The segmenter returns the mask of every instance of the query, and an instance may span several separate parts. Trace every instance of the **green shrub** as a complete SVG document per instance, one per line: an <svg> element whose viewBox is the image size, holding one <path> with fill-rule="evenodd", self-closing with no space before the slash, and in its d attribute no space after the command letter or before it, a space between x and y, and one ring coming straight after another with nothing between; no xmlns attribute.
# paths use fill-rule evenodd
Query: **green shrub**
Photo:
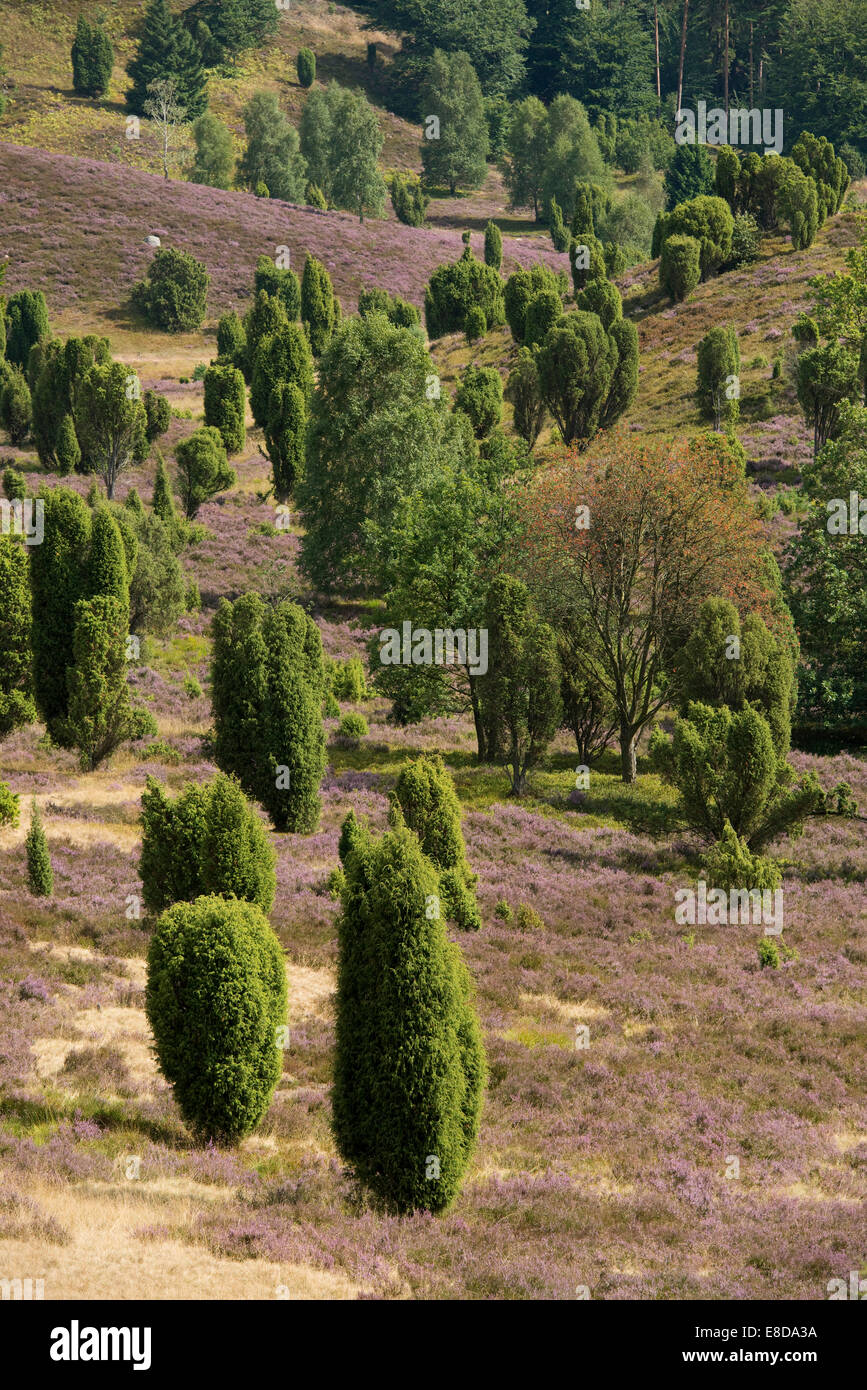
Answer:
<svg viewBox="0 0 867 1390"><path fill-rule="evenodd" d="M467 246L461 258L453 264L440 266L433 272L425 292L425 317L428 334L433 339L452 332L465 332L467 316L472 306L477 305L483 310L488 330L505 322L503 294L503 281L495 268L477 260Z"/></svg>
<svg viewBox="0 0 867 1390"><path fill-rule="evenodd" d="M185 515L188 520L195 518L201 505L213 496L234 485L236 474L228 465L225 447L220 432L214 427L206 426L197 430L179 443L176 450L179 489Z"/></svg>
<svg viewBox="0 0 867 1390"><path fill-rule="evenodd" d="M464 370L455 397L455 409L463 411L470 419L476 438L487 437L500 422L502 414L503 386L499 372L494 368L479 368L471 364Z"/></svg>
<svg viewBox="0 0 867 1390"><path fill-rule="evenodd" d="M660 283L668 292L675 301L682 301L698 286L701 277L700 264L701 248L698 240L690 236L671 235L666 238L662 245L659 272Z"/></svg>
<svg viewBox="0 0 867 1390"><path fill-rule="evenodd" d="M206 313L207 290L211 279L204 265L187 253L173 248L161 248L156 251L145 280L135 286L132 293L133 305L154 327L173 333L196 331L200 329Z"/></svg>
<svg viewBox="0 0 867 1390"><path fill-rule="evenodd" d="M368 723L363 714L350 712L342 716L338 729L339 738L354 746L358 746L360 740L368 735L369 731Z"/></svg>
<svg viewBox="0 0 867 1390"><path fill-rule="evenodd" d="M183 685L184 693L191 699L196 699L202 697L202 689L198 680L193 676L187 675L184 680Z"/></svg>
<svg viewBox="0 0 867 1390"><path fill-rule="evenodd" d="M845 164L850 178L853 182L862 180L867 174L867 167L862 153L848 142L844 142L839 148L839 156Z"/></svg>
<svg viewBox="0 0 867 1390"><path fill-rule="evenodd" d="M306 205L322 211L328 210L328 202L321 188L314 182L308 181L305 190L304 197L304 201Z"/></svg>
<svg viewBox="0 0 867 1390"><path fill-rule="evenodd" d="M246 410L246 391L243 375L236 367L213 364L206 370L204 378L204 410L205 424L219 430L227 455L240 452L246 444L245 414Z"/></svg>
<svg viewBox="0 0 867 1390"><path fill-rule="evenodd" d="M369 697L363 663L359 657L352 657L345 660L335 660L326 658L325 668L327 681L332 692L337 699L353 703L357 703Z"/></svg>
<svg viewBox="0 0 867 1390"><path fill-rule="evenodd" d="M245 790L267 810L277 830L307 833L317 829L321 806L319 788L325 765L325 738L322 720L322 705L326 690L319 629L300 606L285 602L269 610L257 594L246 594L232 604L222 599L213 623L212 702L215 726L215 760L224 771L236 774Z"/></svg>
<svg viewBox="0 0 867 1390"><path fill-rule="evenodd" d="M617 287L608 280L598 279L591 282L575 296L576 306L581 311L595 314L608 332L617 320L622 319L622 299Z"/></svg>
<svg viewBox="0 0 867 1390"><path fill-rule="evenodd" d="M755 262L759 257L761 246L761 231L755 217L750 213L735 213L732 237L732 251L730 265L734 268Z"/></svg>
<svg viewBox="0 0 867 1390"><path fill-rule="evenodd" d="M502 263L502 235L499 228L493 221L489 220L485 226L484 237L484 258L485 264L499 271Z"/></svg>
<svg viewBox="0 0 867 1390"><path fill-rule="evenodd" d="M149 443L153 443L168 431L171 421L171 406L168 398L152 390L145 390L143 397L143 402L147 419L146 436Z"/></svg>
<svg viewBox="0 0 867 1390"><path fill-rule="evenodd" d="M157 721L150 710L140 708L132 710L129 725L128 738L136 741L146 738L153 738L157 736L159 731Z"/></svg>
<svg viewBox="0 0 867 1390"><path fill-rule="evenodd" d="M32 421L32 406L31 395L24 372L16 369L0 389L0 423L7 432L13 445L22 445L30 433Z"/></svg>
<svg viewBox="0 0 867 1390"><path fill-rule="evenodd" d="M444 1210L455 1197L478 1135L486 1074L485 1058L467 971L457 947L447 940L443 919L431 910L438 896L439 878L412 831L403 827L374 842L349 813L342 830L340 850L346 877L338 929L339 946L336 1043L332 1099L334 1132L340 1155L383 1207L398 1213Z"/></svg>
<svg viewBox="0 0 867 1390"><path fill-rule="evenodd" d="M531 350L542 342L549 331L559 320L564 312L561 298L556 289L546 288L536 292L528 303L524 323L523 344Z"/></svg>
<svg viewBox="0 0 867 1390"><path fill-rule="evenodd" d="M487 325L484 312L481 306L473 305L467 314L465 334L467 343L471 345L486 335Z"/></svg>
<svg viewBox="0 0 867 1390"><path fill-rule="evenodd" d="M126 646L128 611L120 599L111 595L100 595L76 604L73 640L73 666L67 672L69 694L68 739L79 750L83 769L92 771L130 735L130 709L126 665Z"/></svg>
<svg viewBox="0 0 867 1390"><path fill-rule="evenodd" d="M764 936L758 943L757 950L759 962L762 969L768 968L779 969L781 962L779 946L776 941Z"/></svg>
<svg viewBox="0 0 867 1390"><path fill-rule="evenodd" d="M307 425L307 408L304 394L294 381L279 382L272 388L264 431L266 452L271 462L274 491L277 501L284 501L292 495L296 484L303 474Z"/></svg>
<svg viewBox="0 0 867 1390"><path fill-rule="evenodd" d="M525 903L520 903L516 913L516 925L519 930L544 930L544 921L533 907Z"/></svg>
<svg viewBox="0 0 867 1390"><path fill-rule="evenodd" d="M109 90L114 58L114 51L110 40L100 22L89 23L84 15L79 15L71 55L73 75L73 89L77 94L94 97L105 95Z"/></svg>
<svg viewBox="0 0 867 1390"><path fill-rule="evenodd" d="M594 280L606 278L606 268L604 252L601 242L590 231L584 231L570 241L569 250L570 269L573 285L573 291L576 295Z"/></svg>
<svg viewBox="0 0 867 1390"><path fill-rule="evenodd" d="M699 343L697 350L697 393L700 409L705 417L713 420L715 431L734 424L739 414L739 384L740 358L738 341L734 329L729 326L711 328Z"/></svg>
<svg viewBox="0 0 867 1390"><path fill-rule="evenodd" d="M763 891L773 891L781 887L782 873L777 863L769 858L751 853L744 839L737 834L726 819L721 838L702 858L704 875L709 889L720 889L727 893L732 890Z"/></svg>
<svg viewBox="0 0 867 1390"><path fill-rule="evenodd" d="M406 824L418 837L423 851L441 873L441 892L447 917L463 930L477 930L481 924L475 897L477 878L470 870L462 831L460 806L453 782L440 757L424 755L404 764L390 797L392 825Z"/></svg>
<svg viewBox="0 0 867 1390"><path fill-rule="evenodd" d="M424 192L419 178L409 175L403 176L395 172L389 183L389 190L395 214L399 221L405 225L420 227L424 225L429 198Z"/></svg>
<svg viewBox="0 0 867 1390"><path fill-rule="evenodd" d="M666 240L675 234L695 238L700 244L700 259L701 279L705 279L731 259L734 222L730 208L723 198L708 196L700 196L679 204L667 214L664 236Z"/></svg>
<svg viewBox="0 0 867 1390"><path fill-rule="evenodd" d="M15 827L19 824L20 810L20 799L18 794L12 792L6 784L0 781L0 827L5 826Z"/></svg>
<svg viewBox="0 0 867 1390"><path fill-rule="evenodd" d="M36 896L51 896L53 892L53 872L48 847L37 804L34 797L32 804L30 828L25 843L28 871L28 883L31 893Z"/></svg>
<svg viewBox="0 0 867 1390"><path fill-rule="evenodd" d="M218 322L217 333L217 345L220 358L228 360L235 366L242 367L246 342L246 336L243 323L235 310L221 316Z"/></svg>
<svg viewBox="0 0 867 1390"><path fill-rule="evenodd" d="M283 1067L277 1029L285 1025L288 999L283 952L265 916L255 904L213 896L176 904L160 917L149 947L146 1008L160 1070L169 1082L184 1120L197 1140L226 1144L236 1142L254 1129L266 1112Z"/></svg>
<svg viewBox="0 0 867 1390"><path fill-rule="evenodd" d="M142 847L139 867L145 905L155 913L178 901L189 901L208 894L240 898L257 904L266 914L272 908L276 891L275 856L267 831L236 780L219 773L209 784L188 784L174 801L168 798L162 786L150 776L142 796Z"/></svg>
<svg viewBox="0 0 867 1390"><path fill-rule="evenodd" d="M692 144L686 143L677 146L665 175L666 207L670 211L678 205L703 195L710 195L714 192L715 176L714 164L706 147L698 143Z"/></svg>
<svg viewBox="0 0 867 1390"><path fill-rule="evenodd" d="M0 738L32 721L36 715L33 699L31 664L32 605L30 586L30 567L26 548L17 537L0 535Z"/></svg>
<svg viewBox="0 0 867 1390"><path fill-rule="evenodd" d="M514 915L513 911L509 903L503 899L499 899L496 904L494 911L494 915L499 919L508 922L512 920Z"/></svg>
<svg viewBox="0 0 867 1390"><path fill-rule="evenodd" d="M6 348L5 355L8 362L24 371L28 366L31 348L41 340L49 338L51 333L46 302L42 291L23 290L11 295L5 305Z"/></svg>
<svg viewBox="0 0 867 1390"><path fill-rule="evenodd" d="M308 252L305 262L301 285L301 316L309 334L310 347L314 357L320 357L330 342L335 316L333 287L327 268Z"/></svg>
<svg viewBox="0 0 867 1390"><path fill-rule="evenodd" d="M7 499L11 501L26 499L28 491L27 482L23 473L11 466L10 466L5 468L3 475L3 490Z"/></svg>
<svg viewBox="0 0 867 1390"><path fill-rule="evenodd" d="M262 427L267 427L274 389L284 383L293 383L301 393L305 404L309 401L314 379L312 352L306 332L298 323L285 322L278 330L259 339L252 353L250 403L255 422Z"/></svg>
<svg viewBox="0 0 867 1390"><path fill-rule="evenodd" d="M303 47L298 50L296 65L299 84L306 89L311 87L315 79L316 69L315 55L309 47Z"/></svg>
<svg viewBox="0 0 867 1390"><path fill-rule="evenodd" d="M67 476L76 471L81 463L82 455L72 415L68 413L63 416L58 431L56 446L56 455L58 470L62 476Z"/></svg>
<svg viewBox="0 0 867 1390"><path fill-rule="evenodd" d="M262 291L282 304L288 320L292 323L299 318L301 307L301 287L297 275L290 267L279 267L270 257L262 256L258 260L254 278L254 298Z"/></svg>
<svg viewBox="0 0 867 1390"><path fill-rule="evenodd" d="M505 318L516 343L524 343L527 313L530 303L538 292L542 290L558 291L557 277L545 264L537 263L528 270L515 271L502 286Z"/></svg>

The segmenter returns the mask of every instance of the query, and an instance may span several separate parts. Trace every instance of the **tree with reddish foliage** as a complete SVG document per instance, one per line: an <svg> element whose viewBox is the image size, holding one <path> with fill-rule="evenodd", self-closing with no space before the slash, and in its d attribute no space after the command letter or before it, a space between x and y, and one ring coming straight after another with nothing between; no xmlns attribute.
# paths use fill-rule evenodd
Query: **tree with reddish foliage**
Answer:
<svg viewBox="0 0 867 1390"><path fill-rule="evenodd" d="M522 568L539 604L541 615L574 644L570 659L589 674L613 700L619 726L623 781L635 781L637 739L663 706L677 698L678 656L688 638L706 597L729 597L741 612L760 611L773 621L762 553L764 537L739 471L723 446L712 439L643 442L618 434L586 454L566 450L539 474L522 502L525 531Z"/></svg>

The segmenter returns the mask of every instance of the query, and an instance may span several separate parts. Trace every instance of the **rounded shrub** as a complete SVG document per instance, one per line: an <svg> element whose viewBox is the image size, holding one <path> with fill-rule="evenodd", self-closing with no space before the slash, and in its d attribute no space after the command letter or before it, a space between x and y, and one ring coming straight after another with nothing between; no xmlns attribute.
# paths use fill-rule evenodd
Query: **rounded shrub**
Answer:
<svg viewBox="0 0 867 1390"><path fill-rule="evenodd" d="M700 263L701 248L698 239L688 236L671 235L662 243L659 272L660 282L675 301L683 301L699 284L701 274Z"/></svg>
<svg viewBox="0 0 867 1390"><path fill-rule="evenodd" d="M81 462L82 455L72 415L67 412L63 417L59 427L56 446L56 454L58 470L62 476L67 476L77 470Z"/></svg>
<svg viewBox="0 0 867 1390"><path fill-rule="evenodd" d="M205 266L188 253L172 248L162 248L156 251L145 280L135 286L132 293L133 304L154 327L173 333L199 330L205 317L207 294L210 278Z"/></svg>
<svg viewBox="0 0 867 1390"><path fill-rule="evenodd" d="M480 305L473 305L467 315L465 333L467 343L472 344L484 336L488 327L484 311Z"/></svg>
<svg viewBox="0 0 867 1390"><path fill-rule="evenodd" d="M234 310L221 316L218 322L217 333L217 345L219 357L225 359L240 367L243 361L244 350L246 345L246 336L243 324L239 316Z"/></svg>
<svg viewBox="0 0 867 1390"><path fill-rule="evenodd" d="M277 939L261 909L252 903L209 896L173 906L160 917L149 947L146 1007L160 1069L173 1088L174 1096L186 1124L199 1142L234 1143L250 1133L264 1116L283 1068L277 1031L286 1021L287 987L283 954Z"/></svg>
<svg viewBox="0 0 867 1390"><path fill-rule="evenodd" d="M189 901L206 894L237 897L254 903L267 913L273 905L276 889L275 854L266 829L235 779L219 773L209 784L188 784L173 801L155 778L149 776L142 798L142 847L139 868L145 904L152 912L159 912L177 901Z"/></svg>
<svg viewBox="0 0 867 1390"><path fill-rule="evenodd" d="M148 443L153 443L168 431L171 421L171 406L168 398L160 393L149 389L144 392L143 401L147 420L146 429L146 435Z"/></svg>
<svg viewBox="0 0 867 1390"><path fill-rule="evenodd" d="M462 411L469 417L476 437L481 438L488 436L500 422L502 414L503 384L499 372L494 368L481 368L470 365L465 369L455 396L455 408Z"/></svg>
<svg viewBox="0 0 867 1390"><path fill-rule="evenodd" d="M364 715L356 712L351 712L346 714L341 718L338 730L339 738L357 747L362 738L368 735L369 731L368 723Z"/></svg>

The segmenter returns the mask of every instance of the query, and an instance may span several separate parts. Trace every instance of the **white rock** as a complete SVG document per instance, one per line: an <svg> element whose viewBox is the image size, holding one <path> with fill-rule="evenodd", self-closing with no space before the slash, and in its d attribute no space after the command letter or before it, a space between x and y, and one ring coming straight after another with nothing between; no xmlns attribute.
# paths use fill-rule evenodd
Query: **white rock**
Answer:
<svg viewBox="0 0 867 1390"><path fill-rule="evenodd" d="M161 246L161 241L159 237L151 234L146 237L146 243L151 246L156 247Z"/></svg>

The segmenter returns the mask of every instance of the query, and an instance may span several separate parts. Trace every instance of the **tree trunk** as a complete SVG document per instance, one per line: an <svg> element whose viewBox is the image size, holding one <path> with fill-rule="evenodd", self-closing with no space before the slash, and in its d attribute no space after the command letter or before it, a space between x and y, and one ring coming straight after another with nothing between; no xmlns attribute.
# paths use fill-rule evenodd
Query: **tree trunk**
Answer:
<svg viewBox="0 0 867 1390"><path fill-rule="evenodd" d="M478 694L476 690L474 680L469 678L471 704L477 742L477 757L479 763L484 763L487 759L487 741L486 730Z"/></svg>
<svg viewBox="0 0 867 1390"><path fill-rule="evenodd" d="M725 9L725 48L724 71L724 105L727 119L729 112L729 69L730 63L729 30L730 17L729 10L729 0L726 0Z"/></svg>
<svg viewBox="0 0 867 1390"><path fill-rule="evenodd" d="M637 769L636 746L637 732L628 723L621 723L620 736L622 778L624 783L634 783L637 776Z"/></svg>
<svg viewBox="0 0 867 1390"><path fill-rule="evenodd" d="M683 85L683 76L687 30L688 12L689 0L684 0L683 16L681 38L679 64L677 107L678 112L681 108Z"/></svg>
<svg viewBox="0 0 867 1390"><path fill-rule="evenodd" d="M750 107L752 110L754 103L754 67L753 44L753 35L754 23L751 19L750 25L749 62L749 74Z"/></svg>
<svg viewBox="0 0 867 1390"><path fill-rule="evenodd" d="M658 11L657 0L654 0L654 28L655 50L656 86L657 95L658 109L661 105L661 88L660 65L659 38Z"/></svg>

